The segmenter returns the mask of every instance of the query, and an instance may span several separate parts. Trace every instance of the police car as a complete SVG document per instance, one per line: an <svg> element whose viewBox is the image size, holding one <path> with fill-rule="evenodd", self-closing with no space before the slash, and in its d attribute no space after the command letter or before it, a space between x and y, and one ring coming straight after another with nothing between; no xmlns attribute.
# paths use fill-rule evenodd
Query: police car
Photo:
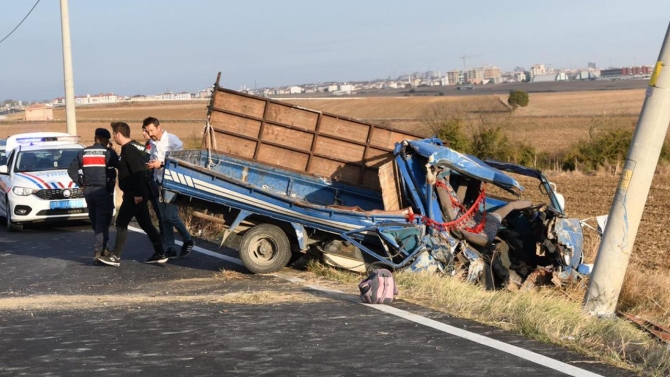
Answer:
<svg viewBox="0 0 670 377"><path fill-rule="evenodd" d="M84 146L78 143L80 137L58 132L37 132L10 136L6 141L6 160L0 166L0 217L5 217L7 229L11 231L21 231L25 223L88 219L88 212L84 198L83 189L71 180L67 173L67 168Z"/></svg>

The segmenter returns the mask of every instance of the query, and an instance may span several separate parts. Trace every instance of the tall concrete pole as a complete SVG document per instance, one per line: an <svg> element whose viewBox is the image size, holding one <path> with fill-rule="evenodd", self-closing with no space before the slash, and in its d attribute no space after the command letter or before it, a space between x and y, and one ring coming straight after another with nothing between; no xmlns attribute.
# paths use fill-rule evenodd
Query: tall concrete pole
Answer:
<svg viewBox="0 0 670 377"><path fill-rule="evenodd" d="M68 3L67 0L60 0L61 16L62 41L63 53L64 84L65 88L66 116L66 132L71 135L77 135L76 124L75 104L74 93L74 85L72 61L71 45L69 19Z"/></svg>
<svg viewBox="0 0 670 377"><path fill-rule="evenodd" d="M610 211L607 224L603 235L584 301L584 309L592 314L600 316L610 316L614 314L646 201L670 121L670 67L665 68L670 62L670 24L669 26L658 59L650 79L641 113L633 137Z"/></svg>

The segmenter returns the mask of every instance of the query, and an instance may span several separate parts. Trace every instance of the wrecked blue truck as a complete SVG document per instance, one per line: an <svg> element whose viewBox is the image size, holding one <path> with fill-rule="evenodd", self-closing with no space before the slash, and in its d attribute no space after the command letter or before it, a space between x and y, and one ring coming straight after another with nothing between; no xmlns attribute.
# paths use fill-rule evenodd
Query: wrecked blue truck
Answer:
<svg viewBox="0 0 670 377"><path fill-rule="evenodd" d="M520 286L539 269L551 279L569 280L573 278L582 259L582 230L579 220L565 217L563 198L540 171L504 162L480 160L445 147L440 139L432 139L398 141L392 153L393 182L390 186L400 209L386 210L383 193L206 149L174 152L167 155L163 179L166 200L185 200L195 208L206 209L209 217L219 214L225 228L224 241L232 232L241 235L239 248L240 258L249 270L256 273L272 273L286 266L294 253L316 252L329 265L361 272L378 267L419 271L432 271L461 276L469 281L482 283L489 287ZM522 198L523 187L507 172L535 178L546 196L546 202L536 203L521 199L510 200L488 193L494 190L503 191L515 198Z"/></svg>
<svg viewBox="0 0 670 377"><path fill-rule="evenodd" d="M222 228L221 244L239 249L240 260L253 273L269 273L279 270L301 255L316 256L329 265L360 272L381 267L397 270L430 271L456 276L494 288L550 283L558 284L579 277L576 271L582 260L582 230L579 220L566 218L564 199L540 171L504 162L480 160L449 148L440 140L389 127L219 87L219 73L207 109L207 120L200 149L175 152L166 157L163 180L164 200L184 203L191 207L193 216L217 222ZM533 195L535 202L525 199L523 188L515 178L537 184L542 198Z"/></svg>

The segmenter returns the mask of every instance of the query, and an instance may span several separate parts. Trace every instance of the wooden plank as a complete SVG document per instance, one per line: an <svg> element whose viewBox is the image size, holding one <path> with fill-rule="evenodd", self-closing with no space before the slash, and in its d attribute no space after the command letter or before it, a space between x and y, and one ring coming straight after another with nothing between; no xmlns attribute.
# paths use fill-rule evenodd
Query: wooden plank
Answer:
<svg viewBox="0 0 670 377"><path fill-rule="evenodd" d="M393 150L396 143L407 139L417 139L417 137L409 134L398 131L376 127L375 127L370 138L370 145L373 146L389 150Z"/></svg>
<svg viewBox="0 0 670 377"><path fill-rule="evenodd" d="M358 166L330 160L317 156L313 156L309 173L314 174L319 176L323 176L335 181L351 184L357 184L360 174L360 169Z"/></svg>
<svg viewBox="0 0 670 377"><path fill-rule="evenodd" d="M261 122L236 116L214 111L211 115L210 120L210 124L214 127L224 129L227 131L255 138L258 136L260 129Z"/></svg>
<svg viewBox="0 0 670 377"><path fill-rule="evenodd" d="M319 114L317 112L294 108L270 102L266 116L266 120L309 130L315 130Z"/></svg>
<svg viewBox="0 0 670 377"><path fill-rule="evenodd" d="M264 111L266 101L261 99L256 99L217 90L214 94L213 106L220 109L232 111L246 115L252 116L258 118L262 118Z"/></svg>
<svg viewBox="0 0 670 377"><path fill-rule="evenodd" d="M258 162L270 164L281 167L300 171L305 171L309 155L308 153L302 153L281 148L265 144L261 144L257 157Z"/></svg>
<svg viewBox="0 0 670 377"><path fill-rule="evenodd" d="M321 121L320 132L325 135L331 135L361 143L367 143L368 133L371 126L366 124L362 124L344 119L339 119L329 115L323 115Z"/></svg>
<svg viewBox="0 0 670 377"><path fill-rule="evenodd" d="M294 148L303 150L309 152L312 146L314 135L310 133L285 128L268 123L266 123L261 138L263 141L267 141L285 145L289 145Z"/></svg>
<svg viewBox="0 0 670 377"><path fill-rule="evenodd" d="M361 163L363 159L364 146L354 145L343 141L337 140L323 136L321 136L317 141L314 149L314 153L327 156L331 156L334 158L344 160L348 162L356 162Z"/></svg>
<svg viewBox="0 0 670 377"><path fill-rule="evenodd" d="M216 139L217 151L237 156L248 158L252 158L256 147L256 142L239 137L217 133L215 133Z"/></svg>
<svg viewBox="0 0 670 377"><path fill-rule="evenodd" d="M398 190L398 186L396 180L396 176L395 161L390 161L380 166L378 173L378 178L385 210L397 210L401 209L400 202L400 194Z"/></svg>
<svg viewBox="0 0 670 377"><path fill-rule="evenodd" d="M371 147L370 146L366 152L365 160L366 166L370 167L379 167L384 164L393 159L393 153L383 150Z"/></svg>

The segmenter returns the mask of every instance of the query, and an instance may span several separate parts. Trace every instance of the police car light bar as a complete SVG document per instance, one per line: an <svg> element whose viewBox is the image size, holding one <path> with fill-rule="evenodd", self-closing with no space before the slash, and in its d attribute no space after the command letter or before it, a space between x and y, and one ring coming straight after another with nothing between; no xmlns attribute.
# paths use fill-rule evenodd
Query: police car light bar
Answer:
<svg viewBox="0 0 670 377"><path fill-rule="evenodd" d="M17 144L22 145L34 145L43 143L54 142L69 142L76 143L80 140L80 136L51 136L49 137L33 137L17 138L16 140Z"/></svg>

